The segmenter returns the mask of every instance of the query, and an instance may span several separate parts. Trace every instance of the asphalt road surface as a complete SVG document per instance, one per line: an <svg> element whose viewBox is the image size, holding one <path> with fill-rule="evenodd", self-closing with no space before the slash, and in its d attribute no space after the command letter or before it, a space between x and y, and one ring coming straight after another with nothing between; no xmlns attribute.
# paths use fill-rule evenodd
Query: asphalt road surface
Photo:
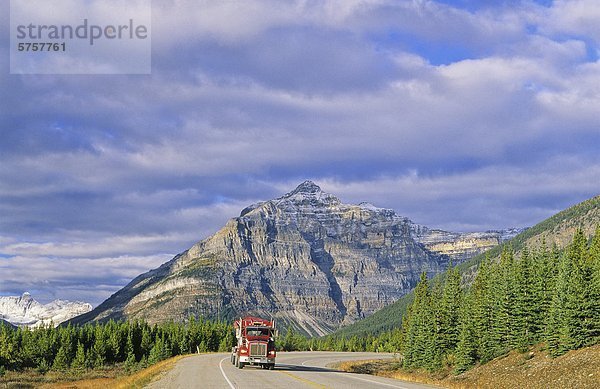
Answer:
<svg viewBox="0 0 600 389"><path fill-rule="evenodd" d="M230 355L225 353L196 355L180 360L174 368L163 376L160 380L150 384L147 388L156 389L185 388L252 389L283 388L287 389L306 388L364 389L375 388L380 389L393 388L416 389L435 388L432 386L367 375L346 373L327 368L328 364L339 361L392 358L391 354L368 353L315 352L279 352L277 358L275 370L264 370L257 366L247 366L240 370L230 363Z"/></svg>

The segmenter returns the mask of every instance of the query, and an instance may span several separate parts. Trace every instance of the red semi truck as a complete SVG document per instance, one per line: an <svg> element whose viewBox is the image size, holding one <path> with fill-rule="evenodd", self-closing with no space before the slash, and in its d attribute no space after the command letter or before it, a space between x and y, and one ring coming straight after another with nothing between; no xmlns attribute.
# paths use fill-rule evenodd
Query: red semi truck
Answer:
<svg viewBox="0 0 600 389"><path fill-rule="evenodd" d="M275 322L255 317L245 317L234 321L234 327L237 340L237 344L232 350L231 359L231 363L242 370L245 365L258 365L265 369L274 369L276 354L274 338L276 334L275 326Z"/></svg>

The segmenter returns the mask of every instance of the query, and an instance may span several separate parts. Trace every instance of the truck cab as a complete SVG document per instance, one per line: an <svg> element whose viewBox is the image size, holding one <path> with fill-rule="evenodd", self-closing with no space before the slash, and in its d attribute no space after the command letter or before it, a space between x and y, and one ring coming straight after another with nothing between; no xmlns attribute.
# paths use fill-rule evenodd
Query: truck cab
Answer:
<svg viewBox="0 0 600 389"><path fill-rule="evenodd" d="M255 317L245 317L235 321L234 325L237 342L237 345L232 349L231 362L237 367L241 369L247 365L257 365L264 369L274 369L276 356L275 343L274 339L276 334L275 325L274 321L267 320Z"/></svg>

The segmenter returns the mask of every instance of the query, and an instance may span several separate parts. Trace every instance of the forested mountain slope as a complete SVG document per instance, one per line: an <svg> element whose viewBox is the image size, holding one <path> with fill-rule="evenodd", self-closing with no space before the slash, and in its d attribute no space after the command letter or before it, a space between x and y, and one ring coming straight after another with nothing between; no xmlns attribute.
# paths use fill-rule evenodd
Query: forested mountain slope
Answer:
<svg viewBox="0 0 600 389"><path fill-rule="evenodd" d="M467 261L457 267L467 282L471 282L478 264L488 255L492 260L499 258L503 248L507 245L511 245L517 254L526 245L532 249L539 248L544 240L549 250L554 244L559 249L563 249L572 238L577 228L581 228L584 234L589 237L594 233L596 226L600 225L600 196L596 196L560 212L517 235L510 241L494 248ZM402 323L402 318L414 298L414 293L412 292L404 296L394 303L387 306L368 317L338 330L334 335L343 336L348 336L366 334L377 334L391 329L400 327Z"/></svg>

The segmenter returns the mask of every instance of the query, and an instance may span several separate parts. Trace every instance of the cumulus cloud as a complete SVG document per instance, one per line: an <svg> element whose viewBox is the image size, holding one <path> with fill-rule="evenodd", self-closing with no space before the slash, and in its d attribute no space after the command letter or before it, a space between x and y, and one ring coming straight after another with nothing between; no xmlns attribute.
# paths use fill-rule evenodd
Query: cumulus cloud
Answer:
<svg viewBox="0 0 600 389"><path fill-rule="evenodd" d="M160 264L216 230L250 203L280 196L307 178L348 202L370 201L428 226L464 231L531 225L561 209L596 194L600 162L597 151L600 72L597 31L593 22L598 7L594 1L557 1L548 6L531 1L492 2L359 0L318 2L261 0L238 2L173 0L153 3L153 67L152 76L17 76L8 74L8 41L0 40L0 84L0 268L0 294L19 293L26 286L49 298L53 296L101 301L90 290L100 290L103 299L138 274ZM0 30L6 31L7 12L0 12ZM84 266L94 269L94 277L87 278Z"/></svg>

